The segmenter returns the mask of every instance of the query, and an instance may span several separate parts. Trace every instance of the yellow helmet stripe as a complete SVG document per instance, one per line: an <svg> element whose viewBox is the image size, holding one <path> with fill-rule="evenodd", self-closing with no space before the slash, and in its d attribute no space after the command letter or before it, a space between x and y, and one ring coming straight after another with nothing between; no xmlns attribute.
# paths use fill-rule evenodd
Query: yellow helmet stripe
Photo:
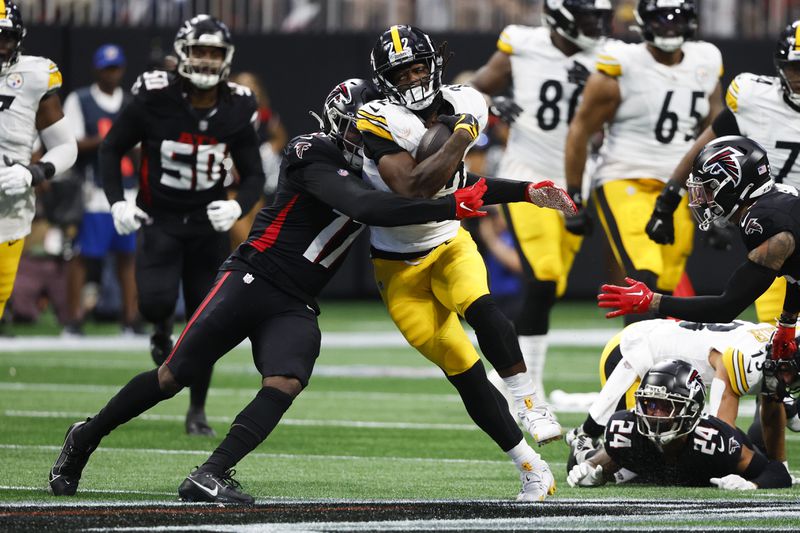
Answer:
<svg viewBox="0 0 800 533"><path fill-rule="evenodd" d="M5 0L0 0L0 19L4 19L8 17L7 16L6 4Z"/></svg>
<svg viewBox="0 0 800 533"><path fill-rule="evenodd" d="M794 49L796 50L800 50L800 24L798 24L796 29L795 36L795 44Z"/></svg>
<svg viewBox="0 0 800 533"><path fill-rule="evenodd" d="M394 53L401 53L403 49L402 43L400 38L399 29L397 25L391 27L390 31L394 47Z"/></svg>

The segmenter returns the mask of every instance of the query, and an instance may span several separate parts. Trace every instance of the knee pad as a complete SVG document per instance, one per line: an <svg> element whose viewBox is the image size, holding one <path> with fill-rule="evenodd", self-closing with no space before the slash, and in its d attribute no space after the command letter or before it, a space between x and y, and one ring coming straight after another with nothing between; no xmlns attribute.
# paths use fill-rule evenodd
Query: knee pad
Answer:
<svg viewBox="0 0 800 533"><path fill-rule="evenodd" d="M465 318L475 331L479 344L484 355L495 369L505 369L522 361L523 357L519 345L515 329L511 321L504 315L490 295L486 295L479 298L469 306L465 313Z"/></svg>
<svg viewBox="0 0 800 533"><path fill-rule="evenodd" d="M549 314L556 300L557 282L532 279L525 284L525 298L520 312L515 321L516 330L519 335L545 335L549 330Z"/></svg>

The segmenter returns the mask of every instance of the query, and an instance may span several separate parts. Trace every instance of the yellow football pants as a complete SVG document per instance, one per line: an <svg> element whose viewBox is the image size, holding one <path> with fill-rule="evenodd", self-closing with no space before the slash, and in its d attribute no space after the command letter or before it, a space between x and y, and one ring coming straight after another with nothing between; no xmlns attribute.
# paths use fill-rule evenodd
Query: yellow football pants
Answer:
<svg viewBox="0 0 800 533"><path fill-rule="evenodd" d="M769 289L758 298L755 303L758 321L771 324L775 324L777 319L782 313L787 281L782 277L777 277Z"/></svg>
<svg viewBox="0 0 800 533"><path fill-rule="evenodd" d="M23 248L24 239L17 240L0 243L0 317L2 317L6 304L11 295Z"/></svg>
<svg viewBox="0 0 800 533"><path fill-rule="evenodd" d="M605 386L609 377L618 364L622 361L622 356L620 346L622 331L608 341L601 355L599 363L599 372L601 388ZM635 405L634 393L639 387L641 380L637 379L625 393L625 404L624 409L632 409ZM618 408L622 408L621 404Z"/></svg>

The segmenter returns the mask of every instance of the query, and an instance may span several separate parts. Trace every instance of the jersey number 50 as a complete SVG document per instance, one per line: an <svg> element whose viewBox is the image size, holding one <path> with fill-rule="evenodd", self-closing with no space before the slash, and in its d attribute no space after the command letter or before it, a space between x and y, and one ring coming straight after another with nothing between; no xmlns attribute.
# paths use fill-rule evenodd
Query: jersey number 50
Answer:
<svg viewBox="0 0 800 533"><path fill-rule="evenodd" d="M225 177L233 163L227 157L227 147L225 143L215 144L203 144L197 145L166 140L161 143L161 163L162 171L161 184L175 189L186 190L205 190L210 188Z"/></svg>

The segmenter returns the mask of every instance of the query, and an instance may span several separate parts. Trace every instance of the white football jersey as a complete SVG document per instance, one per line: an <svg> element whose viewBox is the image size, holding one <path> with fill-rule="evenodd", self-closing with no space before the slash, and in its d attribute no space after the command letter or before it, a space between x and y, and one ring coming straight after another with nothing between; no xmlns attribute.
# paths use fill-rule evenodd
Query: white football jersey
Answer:
<svg viewBox="0 0 800 533"><path fill-rule="evenodd" d="M23 164L29 164L34 143L38 134L35 121L40 101L44 96L58 90L62 83L61 73L55 63L46 58L33 56L20 55L18 61L9 68L0 72L0 154ZM29 233L34 214L34 205L35 201L33 187L26 194L15 196L0 195L0 243L22 238Z"/></svg>
<svg viewBox="0 0 800 533"><path fill-rule="evenodd" d="M761 381L761 364L755 364L759 358L763 361L764 354L759 352L776 327L766 323L754 323L737 320L727 324L705 323L655 319L638 322L630 325L623 330L620 341L621 355L633 368L640 377L656 363L669 359L677 359L689 362L699 371L706 385L710 385L715 373L708 360L710 351L714 349L723 354L723 363L728 371L734 392L741 396ZM731 368L735 369L736 375L732 375Z"/></svg>
<svg viewBox="0 0 800 533"><path fill-rule="evenodd" d="M552 44L549 28L511 25L506 27L500 35L497 45L498 49L510 55L514 100L523 110L511 126L508 140L498 177L523 181L537 181L549 179L565 189L564 162L564 146L569 123L578 105L582 87L568 81L568 72L577 62L590 72L594 70L595 52L582 51L568 57Z"/></svg>
<svg viewBox="0 0 800 533"><path fill-rule="evenodd" d="M682 48L684 56L679 64L668 66L656 61L643 43L631 44L617 42L609 43L598 56L597 70L617 79L619 83L621 102L611 123L607 124L599 162L595 175L596 185L619 179L655 178L666 182L677 164L692 145L710 111L709 96L714 90L722 73L722 61L720 51L712 44L693 40L684 44Z"/></svg>
<svg viewBox="0 0 800 533"><path fill-rule="evenodd" d="M358 112L359 128L391 140L414 156L421 138L427 130L421 118L403 106L395 104L385 99L367 103ZM380 250L398 253L412 253L424 251L435 247L456 236L460 225L459 221L453 220L389 228L370 227L371 245ZM462 85L443 85L441 90L444 98L455 109L455 114L468 113L474 116L479 122L481 131L485 126L488 118L488 109L484 98L481 93L471 87ZM378 190L391 191L382 179L375 161L368 158L364 160L363 173L365 180ZM452 193L459 188L464 186L466 176L460 170L448 183L432 197L437 198Z"/></svg>
<svg viewBox="0 0 800 533"><path fill-rule="evenodd" d="M755 140L767 150L770 163L772 176L779 182L786 183L795 187L800 187L800 162L798 158L800 151L800 112L791 107L784 98L779 78L743 73L737 76L730 84L726 96L726 104L734 114L741 134Z"/></svg>

